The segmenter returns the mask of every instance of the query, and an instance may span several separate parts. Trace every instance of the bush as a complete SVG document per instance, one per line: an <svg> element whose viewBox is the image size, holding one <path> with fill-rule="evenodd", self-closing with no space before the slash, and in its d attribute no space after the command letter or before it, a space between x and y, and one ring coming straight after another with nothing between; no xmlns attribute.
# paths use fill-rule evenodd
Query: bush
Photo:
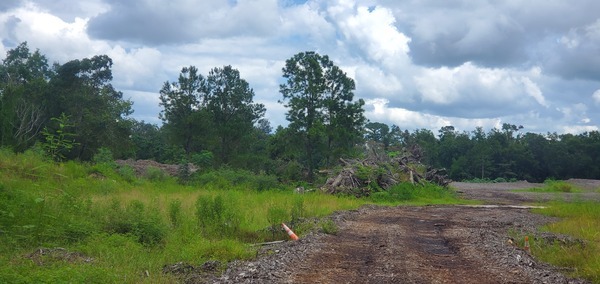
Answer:
<svg viewBox="0 0 600 284"><path fill-rule="evenodd" d="M154 167L148 167L146 170L145 174L145 178L151 181L156 182L160 182L164 181L168 178L168 174L164 171L158 168Z"/></svg>
<svg viewBox="0 0 600 284"><path fill-rule="evenodd" d="M172 200L169 205L169 219L171 223L172 226L176 228L180 225L182 215L181 210L181 201L179 200Z"/></svg>
<svg viewBox="0 0 600 284"><path fill-rule="evenodd" d="M292 208L291 211L291 224L293 225L300 222L301 218L305 217L305 213L304 200L302 196L296 196L293 202Z"/></svg>
<svg viewBox="0 0 600 284"><path fill-rule="evenodd" d="M180 184L184 185L189 183L192 175L190 167L188 162L184 161L183 163L179 164L177 175L178 181Z"/></svg>
<svg viewBox="0 0 600 284"><path fill-rule="evenodd" d="M567 193L574 192L580 192L581 190L572 184L562 181L548 180L544 182L545 186L544 188L536 190L538 191L555 192L563 192Z"/></svg>
<svg viewBox="0 0 600 284"><path fill-rule="evenodd" d="M126 181L130 183L132 183L136 181L136 174L134 168L130 166L126 165L124 166L119 167L117 171L122 178Z"/></svg>
<svg viewBox="0 0 600 284"><path fill-rule="evenodd" d="M92 161L97 164L108 164L114 166L112 167L116 167L112 152L109 148L102 147L98 149L97 153L93 155Z"/></svg>
<svg viewBox="0 0 600 284"><path fill-rule="evenodd" d="M218 195L213 198L209 196L199 196L196 203L196 216L200 227L205 236L210 237L218 236L219 237L234 236L236 232L238 232L241 221L234 204L226 203L221 195Z"/></svg>
<svg viewBox="0 0 600 284"><path fill-rule="evenodd" d="M418 190L415 186L409 183L401 183L394 186L387 191L381 192L376 192L371 195L371 199L376 202L392 202L405 201L409 200L414 199L415 195L415 191Z"/></svg>

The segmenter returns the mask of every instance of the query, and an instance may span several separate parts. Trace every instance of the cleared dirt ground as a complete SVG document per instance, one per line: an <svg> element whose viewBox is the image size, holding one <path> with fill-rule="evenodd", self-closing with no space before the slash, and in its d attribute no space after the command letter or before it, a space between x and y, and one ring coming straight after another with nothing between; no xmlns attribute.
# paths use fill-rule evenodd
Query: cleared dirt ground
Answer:
<svg viewBox="0 0 600 284"><path fill-rule="evenodd" d="M239 262L232 264L220 278L207 281L218 283L587 283L582 280L568 278L562 274L566 270L538 262L510 239L510 235L532 235L542 225L556 220L551 218L531 213L529 209L513 207L541 199L537 196L530 197L528 193L512 193L510 189L527 188L540 185L524 183L504 184L453 184L464 197L482 200L488 204L501 204L497 207L447 206L401 207L386 208L370 206L353 211L338 213L331 217L340 227L337 235L312 234L304 237L300 240L263 248L258 259L251 262ZM570 239L566 237L536 232L536 238ZM596 185L600 186L600 182L590 181L589 192L593 198L598 194Z"/></svg>

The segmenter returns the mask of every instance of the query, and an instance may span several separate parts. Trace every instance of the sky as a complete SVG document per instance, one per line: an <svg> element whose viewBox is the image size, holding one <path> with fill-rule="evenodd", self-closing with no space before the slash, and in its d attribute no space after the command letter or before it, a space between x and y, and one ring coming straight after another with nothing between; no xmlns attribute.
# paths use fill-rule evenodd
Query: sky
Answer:
<svg viewBox="0 0 600 284"><path fill-rule="evenodd" d="M524 132L545 133L550 132L576 134L600 129L600 0L496 0L401 0L150 0L1 0L0 5L0 60L8 51L26 40L31 50L39 49L52 62L65 63L70 60L105 54L113 59L113 86L134 102L134 119L160 124L159 91L165 81L176 81L182 67L193 65L205 76L211 68L232 65L255 91L254 101L265 105L267 118L274 127L287 124L279 90L285 61L301 51L314 51L327 56L356 82L355 99L365 99L365 115L370 121L398 125L402 130L429 129L436 133L441 127L451 125L460 131L471 131L478 127L488 130L501 127L503 123L522 125Z"/></svg>

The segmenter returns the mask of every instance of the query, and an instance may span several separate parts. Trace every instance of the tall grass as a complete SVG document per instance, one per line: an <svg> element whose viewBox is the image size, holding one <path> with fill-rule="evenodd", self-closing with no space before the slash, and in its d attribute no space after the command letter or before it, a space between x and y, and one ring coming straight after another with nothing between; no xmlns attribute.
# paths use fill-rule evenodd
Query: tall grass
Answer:
<svg viewBox="0 0 600 284"><path fill-rule="evenodd" d="M302 222L307 219L324 217L338 210L355 209L367 203L398 204L403 202L424 203L451 203L457 200L449 190L436 187L399 187L387 193L379 193L368 199L328 195L316 192L299 195L269 176L253 175L247 172L226 169L215 173L208 173L192 179L185 186L155 170L143 178L135 177L131 169L125 168L117 169L113 163L85 164L75 162L55 163L34 152L18 154L0 148L0 283L46 283L69 282L92 283L172 283L178 281L171 275L162 273L163 266L180 262L199 265L208 260L217 260L224 264L235 259L248 259L257 255L251 243L289 238L281 229L281 221L293 228L300 237L311 229L321 229L329 233L336 233L335 225L328 223ZM35 255L44 248L64 248L63 255Z"/></svg>
<svg viewBox="0 0 600 284"><path fill-rule="evenodd" d="M583 191L576 186L570 183L563 181L548 180L544 182L544 187L536 187L523 190L514 190L517 191L539 192L546 193L578 193Z"/></svg>
<svg viewBox="0 0 600 284"><path fill-rule="evenodd" d="M543 260L556 265L573 269L571 274L577 277L582 277L588 279L594 283L600 283L600 203L596 202L578 202L570 203L554 202L545 209L537 209L536 212L552 216L561 217L561 221L547 225L544 229L553 232L571 236L582 241L551 241L553 242L543 241L537 242L534 252L536 256Z"/></svg>
<svg viewBox="0 0 600 284"><path fill-rule="evenodd" d="M299 222L304 218L325 216L337 210L353 209L365 204L364 200L346 197L338 197L317 193L298 195L278 184L274 186L272 177L244 177L244 173L230 171L213 175L216 181L211 183L208 175L193 185L180 185L175 179L155 173L144 179L134 178L130 169L119 170L109 163L91 165L72 162L56 164L33 152L18 154L0 149L0 283L84 282L88 283L172 283L176 281L172 275L162 273L162 266L183 261L197 266L208 260L218 260L224 263L236 259L246 259L254 257L256 253L250 243L287 238L269 214L276 208L280 208L276 223L283 222L295 227L296 233L301 235L308 228ZM43 248L65 248L64 256L34 255ZM83 255L92 262L83 261L72 255ZM232 175L237 176L232 181L227 178ZM258 184L258 189L249 188Z"/></svg>
<svg viewBox="0 0 600 284"><path fill-rule="evenodd" d="M394 186L387 191L376 192L371 195L369 199L375 203L386 204L398 204L399 202L407 204L417 205L434 204L448 204L465 203L465 201L458 198L453 190L448 188L442 187L434 184L428 183L424 185L416 184L415 185L408 183L401 183Z"/></svg>

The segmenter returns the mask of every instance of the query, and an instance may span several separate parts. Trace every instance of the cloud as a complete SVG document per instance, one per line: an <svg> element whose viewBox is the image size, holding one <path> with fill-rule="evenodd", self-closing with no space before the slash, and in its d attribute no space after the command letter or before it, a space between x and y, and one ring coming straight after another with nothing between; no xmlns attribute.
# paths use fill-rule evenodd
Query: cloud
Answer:
<svg viewBox="0 0 600 284"><path fill-rule="evenodd" d="M489 129L502 124L500 118L469 119L453 117L448 117L413 111L397 107L390 107L385 99L366 100L366 115L373 121L381 121L385 123L399 126L402 129L410 130L423 129L437 130L445 126L454 126L459 130L469 131L473 130L475 126L479 126Z"/></svg>
<svg viewBox="0 0 600 284"><path fill-rule="evenodd" d="M242 0L233 3L226 0L204 1L178 0L168 0L156 1L152 0L130 1L110 0L110 10L91 19L87 31L93 38L117 41L125 41L153 45L199 42L206 38L217 38L235 36L260 36L272 33L279 20L277 0L262 0L258 1Z"/></svg>
<svg viewBox="0 0 600 284"><path fill-rule="evenodd" d="M597 105L600 105L600 89L596 90L593 94L592 97L594 101Z"/></svg>
<svg viewBox="0 0 600 284"><path fill-rule="evenodd" d="M166 78L167 76L162 68L162 56L161 52L154 48L147 47L133 48L128 51L120 46L116 46L106 53L118 64L113 64L113 84L129 89L134 88L139 91L158 91L163 83L158 79Z"/></svg>
<svg viewBox="0 0 600 284"><path fill-rule="evenodd" d="M113 60L114 86L134 99L135 117L150 121L153 113L158 116L157 93L163 82L176 80L182 66L195 65L204 75L213 67L230 65L238 69L256 93L255 101L267 105L267 116L274 126L286 124L284 107L278 103L282 68L286 59L301 51L313 50L328 56L357 82L355 97L367 100L367 117L373 121L402 124L405 129L426 128L435 130L448 124L468 131L479 125L485 128L498 127L504 122L524 125L527 131L547 132L588 129L599 124L600 114L591 107L600 105L600 37L599 1L582 0L576 4L566 1L520 1L410 0L406 1L384 0L256 0L175 1L157 0L124 1L110 0L71 1L67 0L1 1L0 14L1 54L25 40L33 50L37 48L52 61L60 62L107 53Z"/></svg>
<svg viewBox="0 0 600 284"><path fill-rule="evenodd" d="M592 23L584 26L573 28L563 35L553 44L554 48L548 51L544 55L544 62L547 67L548 71L568 79L582 78L594 80L598 80L598 74L600 74L600 18Z"/></svg>
<svg viewBox="0 0 600 284"><path fill-rule="evenodd" d="M535 99L537 103L545 107L549 106L546 101L540 89L537 84L534 83L530 78L526 77L522 77L520 81L524 84L525 91L528 95Z"/></svg>
<svg viewBox="0 0 600 284"><path fill-rule="evenodd" d="M521 72L511 70L483 68L469 62L454 68L443 67L439 68L426 68L418 75L413 78L423 106L438 114L469 118L486 118L512 114L529 110L536 104L548 106L541 91L533 81Z"/></svg>
<svg viewBox="0 0 600 284"><path fill-rule="evenodd" d="M158 118L158 114L161 110L159 106L160 101L158 92L146 92L134 90L122 90L125 99L130 99L135 102L133 106L134 113L134 117L139 121L144 121L148 123L155 124L160 124L163 122Z"/></svg>
<svg viewBox="0 0 600 284"><path fill-rule="evenodd" d="M56 16L67 22L71 22L78 18L87 18L95 16L108 10L109 6L102 0L87 0L83 1L63 0L25 0L25 2L35 6L42 11Z"/></svg>
<svg viewBox="0 0 600 284"><path fill-rule="evenodd" d="M528 35L522 24L507 10L502 9L501 4L490 4L486 2L460 1L446 2L442 4L437 1L427 1L417 4L409 1L404 5L398 4L406 21L405 25L409 30L409 35L413 40L410 45L412 58L416 64L434 67L447 66L458 66L468 61L483 66L508 66L526 59L526 44Z"/></svg>
<svg viewBox="0 0 600 284"><path fill-rule="evenodd" d="M344 38L346 44L351 44L356 46L366 57L381 63L384 63L399 57L407 58L409 47L410 38L398 31L394 25L396 20L391 11L387 8L375 6L376 7L357 6L347 1L338 1L335 5L329 6L328 11L329 15L333 18Z"/></svg>
<svg viewBox="0 0 600 284"><path fill-rule="evenodd" d="M20 0L2 0L4 1L0 2L0 12L4 12L12 9L17 7L22 4L22 1Z"/></svg>

